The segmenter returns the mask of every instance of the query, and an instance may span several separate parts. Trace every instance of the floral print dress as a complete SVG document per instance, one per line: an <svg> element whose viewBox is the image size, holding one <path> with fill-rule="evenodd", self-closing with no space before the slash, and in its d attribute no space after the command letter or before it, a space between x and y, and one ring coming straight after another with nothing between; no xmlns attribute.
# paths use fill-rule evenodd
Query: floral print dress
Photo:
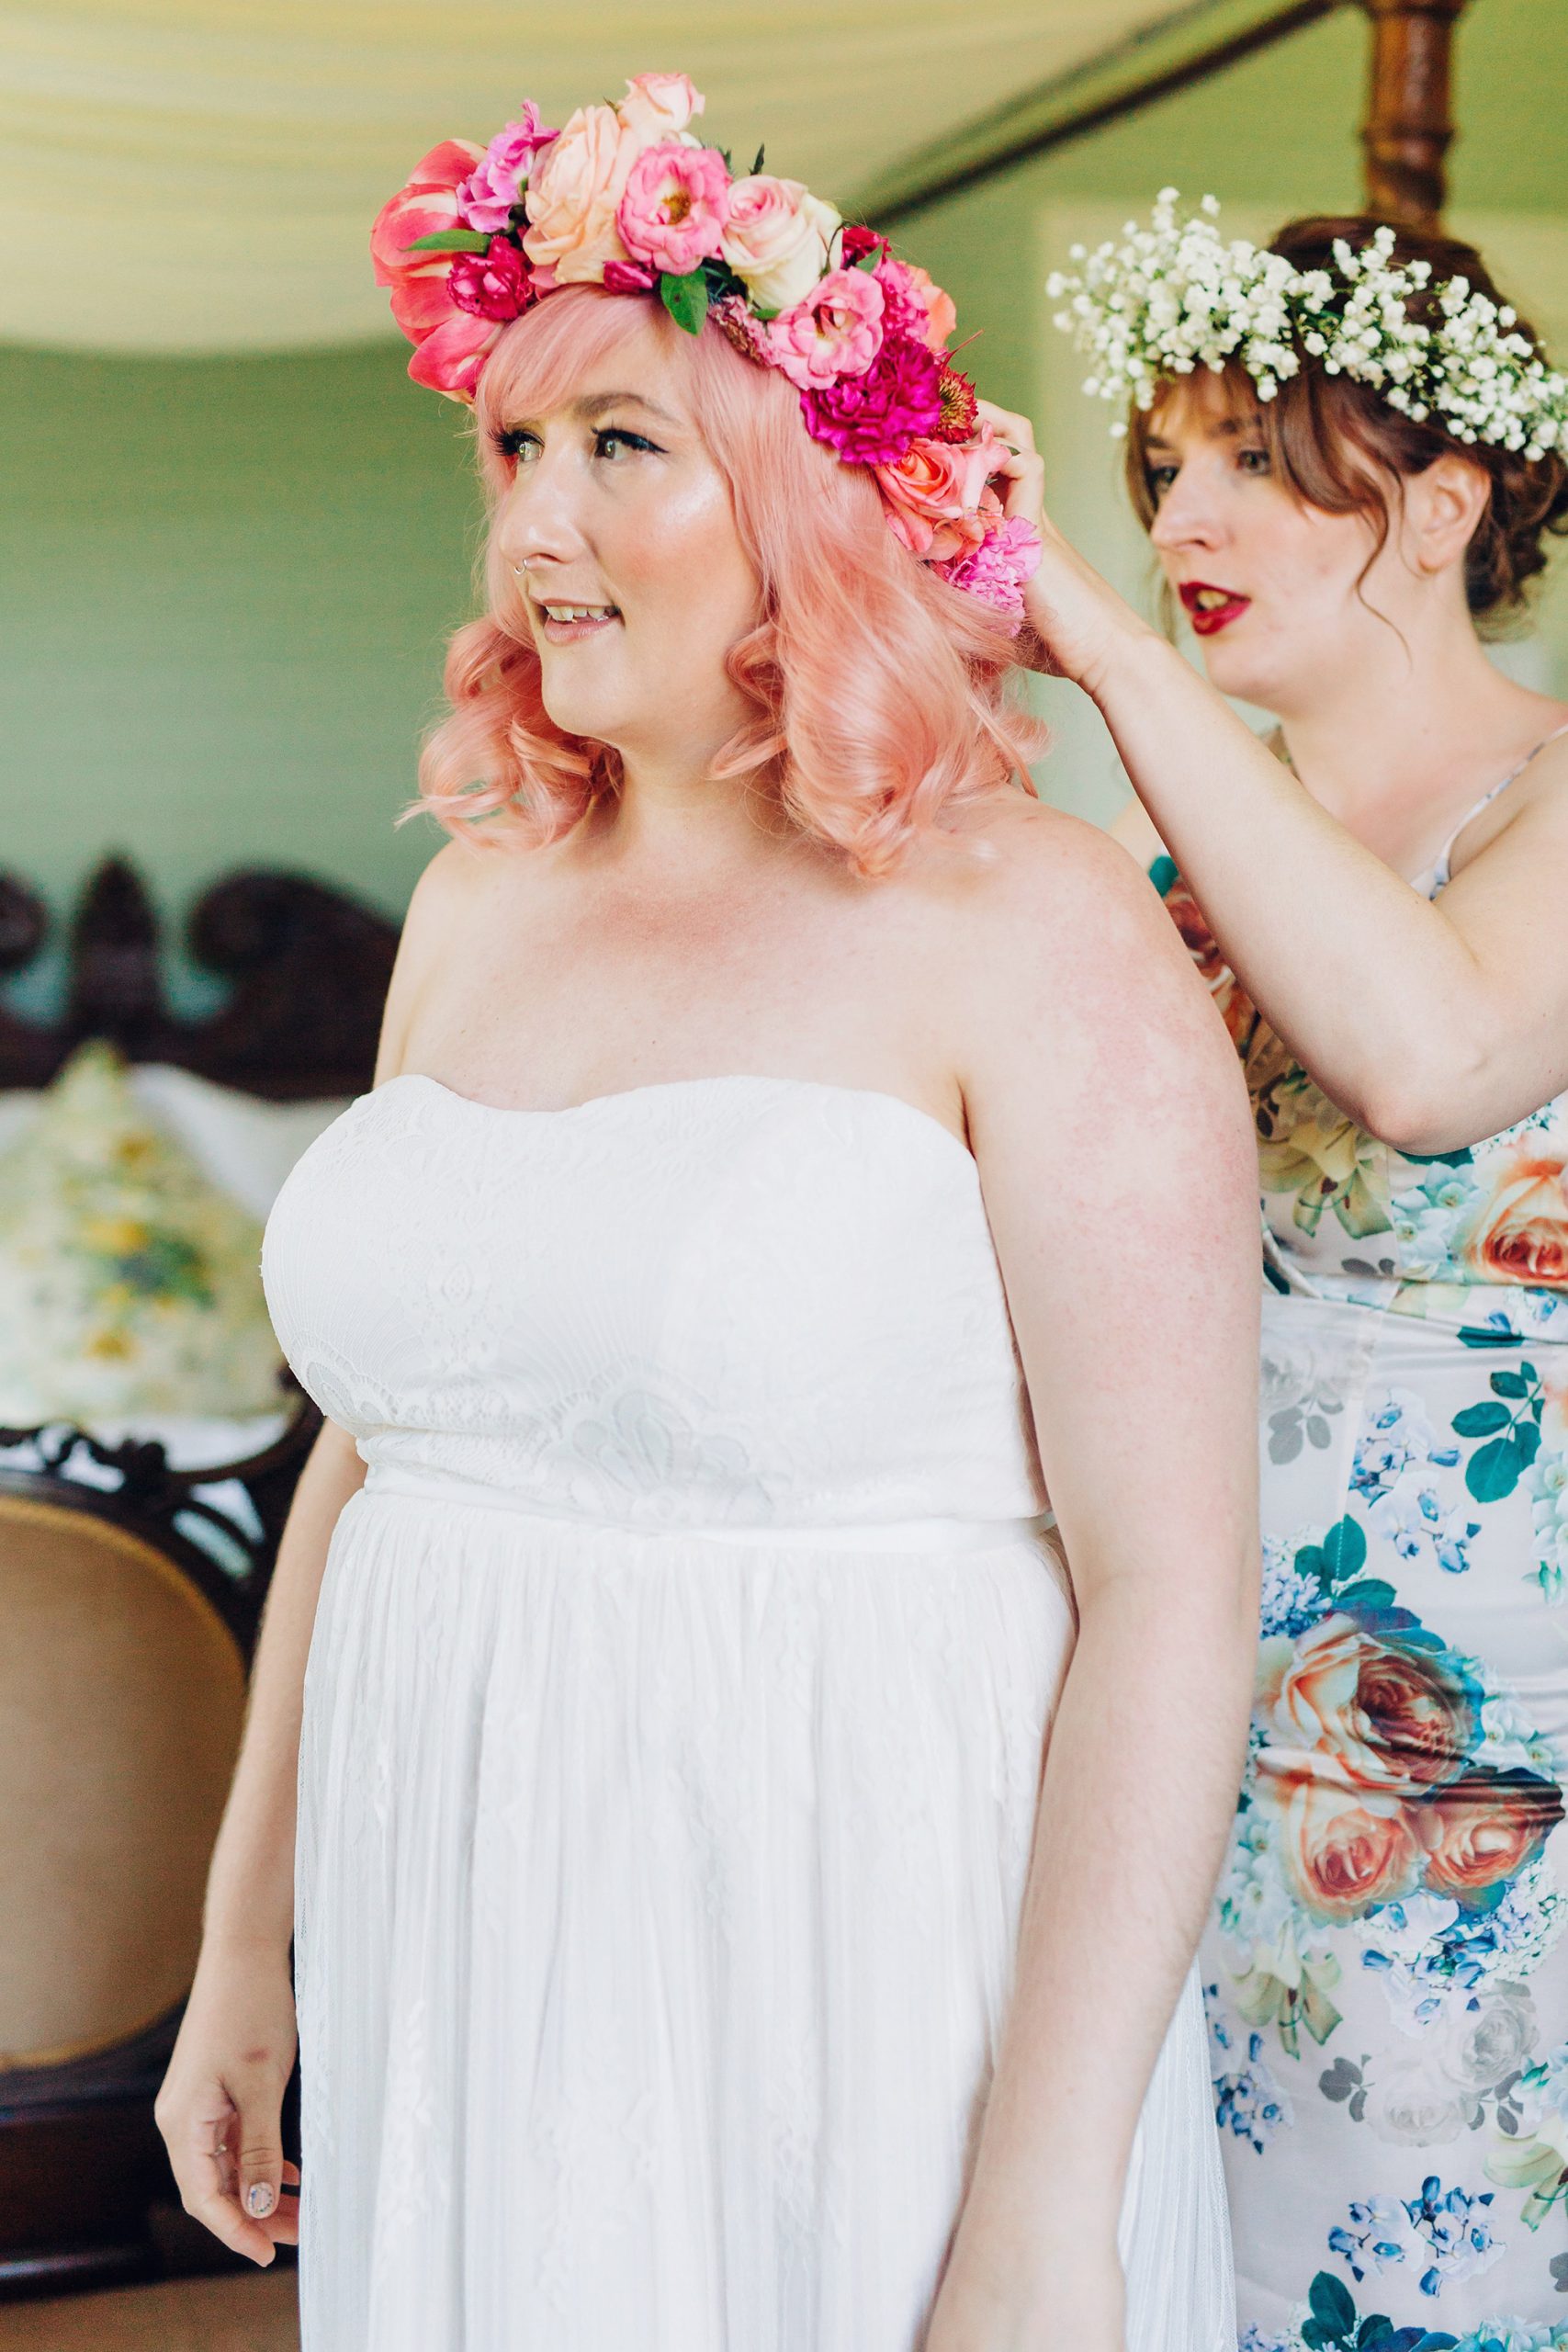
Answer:
<svg viewBox="0 0 1568 2352"><path fill-rule="evenodd" d="M1202 1958L1218 2117L1230 2184L1244 2352L1493 2352L1568 2346L1568 1094L1475 1148L1425 1159L1393 1149L1358 1127L1325 1098L1243 996L1171 860L1150 868L1244 1059L1258 1136L1267 1272L1262 1374L1264 1582L1261 1649L1247 1776ZM1433 897L1448 880L1448 852L1417 887Z"/></svg>

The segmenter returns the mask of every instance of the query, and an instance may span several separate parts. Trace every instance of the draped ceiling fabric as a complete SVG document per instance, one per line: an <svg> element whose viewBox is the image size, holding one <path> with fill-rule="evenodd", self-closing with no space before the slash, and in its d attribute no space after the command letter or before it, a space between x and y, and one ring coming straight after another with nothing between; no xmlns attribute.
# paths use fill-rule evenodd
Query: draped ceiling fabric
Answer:
<svg viewBox="0 0 1568 2352"><path fill-rule="evenodd" d="M744 166L765 138L769 166L843 201L954 128L1170 21L1204 13L1205 0L706 0L695 9L650 0L604 0L596 7L494 0L37 0L31 8L0 3L0 339L102 351L197 354L295 348L378 337L390 332L384 297L370 281L366 236L376 209L441 136L489 137L529 94L558 124L579 103L619 94L631 73L686 70L709 99L701 128Z"/></svg>

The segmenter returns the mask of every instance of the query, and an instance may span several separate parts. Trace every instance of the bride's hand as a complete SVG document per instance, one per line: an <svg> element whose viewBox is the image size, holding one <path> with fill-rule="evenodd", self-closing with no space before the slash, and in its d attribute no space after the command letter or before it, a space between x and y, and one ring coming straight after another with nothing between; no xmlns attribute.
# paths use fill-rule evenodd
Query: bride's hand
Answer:
<svg viewBox="0 0 1568 2352"><path fill-rule="evenodd" d="M1027 628L1034 641L1032 651L1025 639L1019 657L1044 673L1066 676L1092 695L1114 654L1132 639L1156 635L1057 530L1044 509L1044 462L1036 449L1030 420L980 399L977 409L1009 453L996 472L1005 481L1004 512L1030 523L1041 536L1042 557L1039 568L1023 591Z"/></svg>

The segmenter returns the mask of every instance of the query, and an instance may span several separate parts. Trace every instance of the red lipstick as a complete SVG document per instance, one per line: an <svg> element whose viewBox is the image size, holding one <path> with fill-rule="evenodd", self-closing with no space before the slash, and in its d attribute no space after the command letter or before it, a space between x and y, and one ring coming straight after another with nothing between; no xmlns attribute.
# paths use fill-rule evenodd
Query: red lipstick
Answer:
<svg viewBox="0 0 1568 2352"><path fill-rule="evenodd" d="M1237 618L1248 608L1251 600L1237 593L1200 580L1180 583L1179 594L1195 633L1202 638L1215 634Z"/></svg>

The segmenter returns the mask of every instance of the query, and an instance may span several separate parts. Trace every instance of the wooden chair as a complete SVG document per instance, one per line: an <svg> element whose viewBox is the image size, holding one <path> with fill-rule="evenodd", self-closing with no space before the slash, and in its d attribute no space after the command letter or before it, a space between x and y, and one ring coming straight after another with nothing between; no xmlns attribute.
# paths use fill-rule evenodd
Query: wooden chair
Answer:
<svg viewBox="0 0 1568 2352"><path fill-rule="evenodd" d="M39 1434L40 1469L0 1468L0 2296L159 2275L149 2211L174 2189L151 2111L195 1965L205 1875L242 1729L248 1663L267 1572L291 1488L320 1419L304 1399L267 1453L215 1470L170 1472L159 1445L105 1447L62 1428ZM243 1487L252 1510L231 1516L209 1492L230 1478ZM85 1484L85 1466L113 1484Z"/></svg>

